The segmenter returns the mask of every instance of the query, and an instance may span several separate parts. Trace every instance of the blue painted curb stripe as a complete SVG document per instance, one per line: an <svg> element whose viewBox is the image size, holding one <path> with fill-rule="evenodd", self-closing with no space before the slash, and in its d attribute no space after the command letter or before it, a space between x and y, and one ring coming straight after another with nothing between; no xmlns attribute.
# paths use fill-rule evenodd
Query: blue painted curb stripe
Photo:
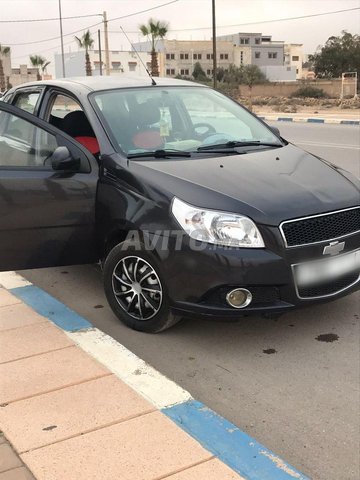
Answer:
<svg viewBox="0 0 360 480"><path fill-rule="evenodd" d="M347 125L360 125L360 121L352 120L341 120L340 124Z"/></svg>
<svg viewBox="0 0 360 480"><path fill-rule="evenodd" d="M164 414L195 439L204 447L247 480L311 480L286 463L276 455L237 427L201 403L195 400L190 401L160 410ZM10 289L10 291L39 314L47 318L65 331L74 331L95 328L92 324L62 303L38 287L31 285Z"/></svg>
<svg viewBox="0 0 360 480"><path fill-rule="evenodd" d="M316 118L308 118L307 121L307 123L325 123L325 120L324 119Z"/></svg>
<svg viewBox="0 0 360 480"><path fill-rule="evenodd" d="M92 324L62 303L41 289L32 285L28 286L20 287L11 290L11 292L38 313L43 316L49 319L58 326L63 329L69 331L75 331L83 329L92 328Z"/></svg>
<svg viewBox="0 0 360 480"><path fill-rule="evenodd" d="M221 417L200 402L193 400L161 410L180 427L200 442L206 448L231 468L248 480L310 480L306 476L287 464L272 452L225 419Z"/></svg>
<svg viewBox="0 0 360 480"><path fill-rule="evenodd" d="M292 122L293 120L293 118L291 117L278 117L277 121Z"/></svg>

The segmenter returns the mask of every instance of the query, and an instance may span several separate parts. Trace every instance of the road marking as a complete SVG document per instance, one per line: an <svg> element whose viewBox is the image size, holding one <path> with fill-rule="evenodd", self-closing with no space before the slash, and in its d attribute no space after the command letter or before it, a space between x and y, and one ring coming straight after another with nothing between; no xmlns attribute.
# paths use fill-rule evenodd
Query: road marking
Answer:
<svg viewBox="0 0 360 480"><path fill-rule="evenodd" d="M14 271L10 271L8 272L0 272L0 285L7 289L11 289L19 287L23 287L29 285L31 285L31 283L21 276L15 272Z"/></svg>
<svg viewBox="0 0 360 480"><path fill-rule="evenodd" d="M163 409L170 406L186 402L192 398L189 392L183 389L174 382L167 378L114 339L96 328L90 330L66 333L75 343L105 366L112 372L144 397L159 409Z"/></svg>

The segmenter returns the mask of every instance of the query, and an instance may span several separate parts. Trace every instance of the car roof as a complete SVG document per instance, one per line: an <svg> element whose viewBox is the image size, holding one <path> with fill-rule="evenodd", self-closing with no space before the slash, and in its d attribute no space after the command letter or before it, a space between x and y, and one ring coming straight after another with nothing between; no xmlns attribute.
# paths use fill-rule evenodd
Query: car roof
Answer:
<svg viewBox="0 0 360 480"><path fill-rule="evenodd" d="M114 89L119 88L144 87L152 87L152 82L150 77L118 75L119 76L91 76L64 78L54 80L50 80L31 82L17 86L14 90L20 87L20 88L45 85L43 86L55 86L75 92L84 91L97 91ZM156 81L156 86L200 86L204 87L204 85L199 84L189 81L164 77L157 77L153 79Z"/></svg>

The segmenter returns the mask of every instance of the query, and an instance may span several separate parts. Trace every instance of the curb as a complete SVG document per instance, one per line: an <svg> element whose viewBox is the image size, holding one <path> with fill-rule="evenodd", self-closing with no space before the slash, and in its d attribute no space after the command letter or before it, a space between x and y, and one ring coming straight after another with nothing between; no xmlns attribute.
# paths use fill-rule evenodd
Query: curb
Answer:
<svg viewBox="0 0 360 480"><path fill-rule="evenodd" d="M335 124L348 125L360 125L360 120L349 120L332 118L302 117L298 117L274 116L270 115L270 116L266 115L266 116L257 115L261 120L270 121L279 121L286 122L305 123Z"/></svg>
<svg viewBox="0 0 360 480"><path fill-rule="evenodd" d="M61 329L82 349L105 366L118 377L150 402L160 411L200 443L206 449L246 480L310 480L306 476L291 466L237 427L201 403L193 399L191 394L147 364L124 346L96 328L92 324L62 303L41 289L33 285L15 272L0 273L0 284L39 314L47 318Z"/></svg>

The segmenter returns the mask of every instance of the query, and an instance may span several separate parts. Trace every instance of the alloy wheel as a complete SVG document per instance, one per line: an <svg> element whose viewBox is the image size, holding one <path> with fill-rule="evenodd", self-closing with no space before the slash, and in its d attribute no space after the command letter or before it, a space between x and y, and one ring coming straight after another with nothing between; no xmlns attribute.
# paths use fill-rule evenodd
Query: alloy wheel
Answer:
<svg viewBox="0 0 360 480"><path fill-rule="evenodd" d="M161 307L163 294L161 282L157 274L151 265L139 256L128 256L121 259L114 268L112 276L112 284L114 296L121 307L127 314L138 320L148 320L155 316L159 311Z"/></svg>

